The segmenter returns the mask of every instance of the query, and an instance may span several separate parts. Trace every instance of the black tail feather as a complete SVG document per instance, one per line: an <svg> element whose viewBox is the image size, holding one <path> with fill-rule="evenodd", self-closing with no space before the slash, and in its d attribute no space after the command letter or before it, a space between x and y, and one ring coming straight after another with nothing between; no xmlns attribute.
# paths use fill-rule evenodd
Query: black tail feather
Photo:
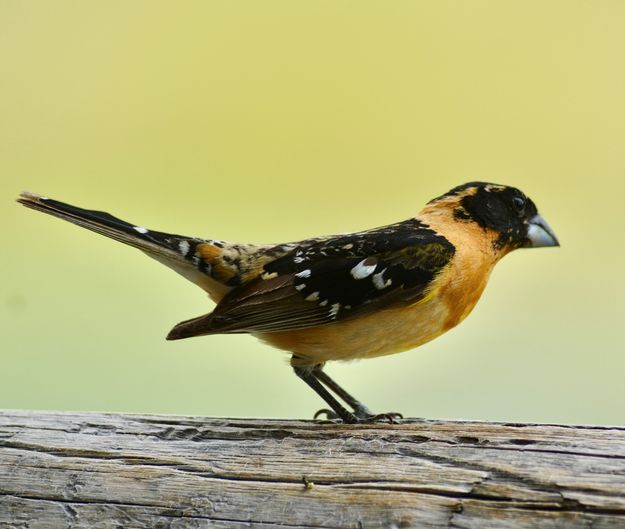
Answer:
<svg viewBox="0 0 625 529"><path fill-rule="evenodd" d="M106 212L84 209L62 202L31 193L25 192L20 195L17 201L27 207L57 217L142 250L152 254L162 254L163 250L171 257L175 255L178 259L182 259L191 253L191 247L202 239L155 231L122 220Z"/></svg>

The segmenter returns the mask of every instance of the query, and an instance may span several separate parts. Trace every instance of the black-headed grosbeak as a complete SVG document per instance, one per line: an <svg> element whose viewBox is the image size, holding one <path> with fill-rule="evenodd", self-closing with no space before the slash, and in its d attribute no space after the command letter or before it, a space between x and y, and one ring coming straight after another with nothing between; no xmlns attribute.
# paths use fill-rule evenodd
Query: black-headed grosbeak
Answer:
<svg viewBox="0 0 625 529"><path fill-rule="evenodd" d="M107 213L82 209L31 193L23 193L18 200L25 206L48 213L142 250L204 289L217 304L211 313L177 324L166 338L172 340L219 333L249 333L274 346L292 353L291 364L296 374L321 396L332 410L320 410L330 417L353 423L397 418L397 413L375 415L322 371L328 360L349 360L397 353L428 342L461 322L475 306L497 261L515 248L559 246L556 236L528 197L514 187L471 181L429 201L418 216L395 224L356 233L321 237L277 245L236 244L219 240L188 237L155 231L117 219ZM337 396L353 410L346 409Z"/></svg>

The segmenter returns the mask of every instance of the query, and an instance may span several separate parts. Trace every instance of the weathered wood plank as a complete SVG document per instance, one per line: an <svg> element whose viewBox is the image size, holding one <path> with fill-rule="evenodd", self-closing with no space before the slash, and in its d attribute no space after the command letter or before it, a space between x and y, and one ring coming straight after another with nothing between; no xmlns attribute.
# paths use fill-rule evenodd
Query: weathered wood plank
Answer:
<svg viewBox="0 0 625 529"><path fill-rule="evenodd" d="M156 528L205 527L231 529L236 527L289 528L499 528L625 528L625 428L587 427L408 420L401 424L360 426L293 421L73 413L0 412L0 528ZM315 485L305 487L303 476Z"/></svg>

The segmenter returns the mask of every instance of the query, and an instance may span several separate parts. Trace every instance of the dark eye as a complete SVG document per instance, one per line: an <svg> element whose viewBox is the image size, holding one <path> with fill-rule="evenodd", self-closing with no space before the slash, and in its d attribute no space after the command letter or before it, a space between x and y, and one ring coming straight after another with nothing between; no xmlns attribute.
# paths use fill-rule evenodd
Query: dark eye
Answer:
<svg viewBox="0 0 625 529"><path fill-rule="evenodd" d="M523 215L524 213L526 203L524 199L521 197L517 196L512 198L512 204L514 209L519 216Z"/></svg>

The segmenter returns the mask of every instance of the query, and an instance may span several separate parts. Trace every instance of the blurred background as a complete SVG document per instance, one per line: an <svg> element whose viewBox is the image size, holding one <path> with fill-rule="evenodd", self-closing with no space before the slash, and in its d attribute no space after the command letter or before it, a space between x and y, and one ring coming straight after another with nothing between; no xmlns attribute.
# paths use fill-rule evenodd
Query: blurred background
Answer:
<svg viewBox="0 0 625 529"><path fill-rule="evenodd" d="M13 199L27 189L88 208L104 210L149 228L191 235L252 242L279 242L373 227L414 216L428 199L475 178L518 186L532 197L561 240L562 248L514 252L499 264L481 301L466 322L435 341L405 354L346 364L329 364L327 371L375 411L398 410L407 416L568 423L625 424L624 250L625 132L625 3L619 0L585 1L309 1L29 1L0 1L0 220L2 227L0 302L0 408L121 411L232 416L308 418L324 403L289 370L288 356L246 336L216 336L166 343L164 336L175 323L212 310L204 292L136 250L19 206Z"/></svg>

